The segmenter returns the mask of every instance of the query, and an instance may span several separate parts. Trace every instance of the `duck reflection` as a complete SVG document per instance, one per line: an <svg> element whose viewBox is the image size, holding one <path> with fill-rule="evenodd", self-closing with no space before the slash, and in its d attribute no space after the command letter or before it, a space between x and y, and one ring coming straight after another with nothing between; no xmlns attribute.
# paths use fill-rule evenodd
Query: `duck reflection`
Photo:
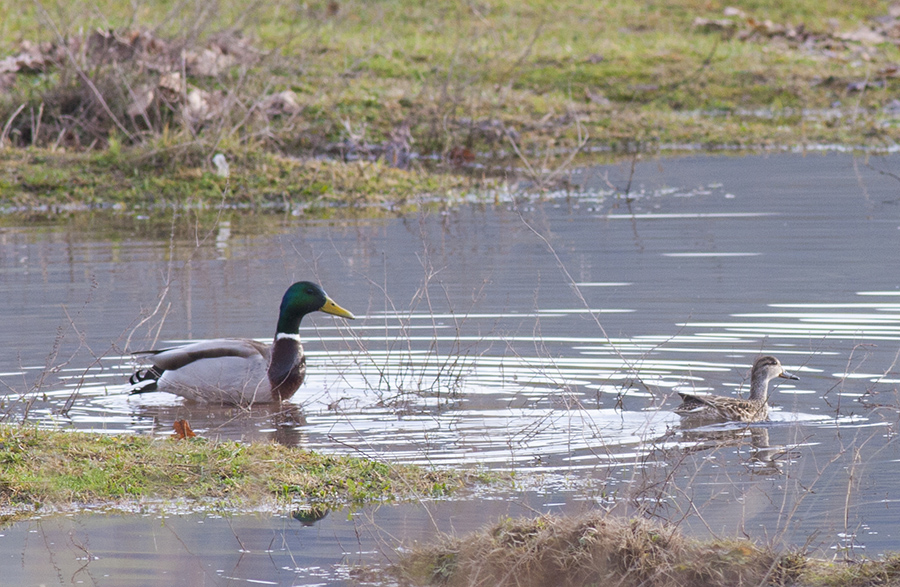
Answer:
<svg viewBox="0 0 900 587"><path fill-rule="evenodd" d="M302 429L306 424L306 416L300 406L287 404L256 405L251 408L230 406L218 406L206 404L184 404L178 405L138 405L133 413L133 429L154 433L167 432L173 429L174 421L187 420L198 435L212 439L251 441L272 441L290 447L300 446L306 439Z"/></svg>
<svg viewBox="0 0 900 587"><path fill-rule="evenodd" d="M679 450L684 454L691 454L706 451L713 451L728 447L738 448L737 453L751 474L762 475L782 474L784 458L789 452L782 446L770 446L768 426L742 426L740 427L716 428L711 427L688 429L683 428L679 431L673 431L673 435L680 435L684 445Z"/></svg>

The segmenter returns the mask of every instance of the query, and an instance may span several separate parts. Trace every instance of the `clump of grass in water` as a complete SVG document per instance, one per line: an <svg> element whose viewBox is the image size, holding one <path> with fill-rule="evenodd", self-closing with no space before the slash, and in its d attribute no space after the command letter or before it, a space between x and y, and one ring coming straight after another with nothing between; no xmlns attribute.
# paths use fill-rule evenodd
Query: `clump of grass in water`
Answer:
<svg viewBox="0 0 900 587"><path fill-rule="evenodd" d="M822 586L839 585L861 587L899 583L900 577L900 557L894 556L881 561L869 561L847 567L812 559L801 553L793 552L779 553L745 540L723 540L701 541L685 537L676 529L642 519L614 518L600 511L576 517L544 517L533 519L506 519L479 533L461 538L448 538L436 545L413 548L387 571L402 584L462 586L484 585L525 587L546 585L569 586L597 585L609 582L620 587L733 586L791 585Z"/></svg>
<svg viewBox="0 0 900 587"><path fill-rule="evenodd" d="M415 550L400 561L392 571L399 577L415 584L444 583L450 585L514 585L518 587L546 585L586 585L610 579L621 585L724 585L757 584L778 564L775 555L745 542L718 542L713 545L702 545L686 538L676 531L642 519L627 520L609 517L600 512L570 519L545 517L526 520L504 520L486 531L461 539L449 539L439 545Z"/></svg>
<svg viewBox="0 0 900 587"><path fill-rule="evenodd" d="M457 472L432 470L406 465L391 465L353 457L325 455L306 450L264 443L215 442L200 438L178 441L130 435L115 436L73 432L45 431L23 426L0 426L0 466L3 472L0 488L0 507L32 506L125 501L145 498L210 500L234 507L264 504L268 501L288 502L300 499L338 505L342 504L397 500L415 497L445 495L461 488L474 478Z"/></svg>

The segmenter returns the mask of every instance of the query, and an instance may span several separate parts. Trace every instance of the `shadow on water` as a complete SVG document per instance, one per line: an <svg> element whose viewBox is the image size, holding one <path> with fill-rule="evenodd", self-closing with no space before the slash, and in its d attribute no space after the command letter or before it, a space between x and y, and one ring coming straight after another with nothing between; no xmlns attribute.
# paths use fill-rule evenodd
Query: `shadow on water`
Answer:
<svg viewBox="0 0 900 587"><path fill-rule="evenodd" d="M488 194L489 205L467 200L438 214L340 221L280 219L275 228L259 232L219 217L205 237L99 239L79 230L11 228L0 231L0 297L7 321L4 346L18 351L0 358L6 420L109 433L170 434L174 420L188 419L196 432L210 438L267 441L400 463L513 470L520 474L520 492L334 514L306 529L289 513L209 517L204 514L41 518L6 529L0 552L24 557L22 581L41 575L33 561L85 551L64 536L84 535L101 559L84 558L95 580L110 559L128 560L150 551L144 563L160 576L193 566L212 581L236 575L258 581L344 582L347 557L393 553L379 530L399 539L430 539L437 531L470 531L498 516L597 509L661 517L696 535L748 536L775 544L805 544L836 554L897 550L897 445L900 294L896 284L900 220L894 180L863 168L848 155L678 159L638 165L635 176L616 166L572 174L579 191L512 200L501 194ZM165 394L127 395L125 382L134 366L127 352L166 342L234 335L270 339L285 282L313 277L360 318L351 324L311 315L301 330L309 361L309 380L287 408L197 406ZM673 412L680 390L746 396L749 365L760 354L775 354L801 381L774 385L769 423L687 426ZM98 534L109 531L141 537L106 545ZM30 535L36 527L42 544L58 545L39 555ZM358 537L361 517L370 524L372 543ZM627 204L613 187L632 182ZM170 531L167 551L151 541ZM214 537L201 543L190 542L198 532Z"/></svg>

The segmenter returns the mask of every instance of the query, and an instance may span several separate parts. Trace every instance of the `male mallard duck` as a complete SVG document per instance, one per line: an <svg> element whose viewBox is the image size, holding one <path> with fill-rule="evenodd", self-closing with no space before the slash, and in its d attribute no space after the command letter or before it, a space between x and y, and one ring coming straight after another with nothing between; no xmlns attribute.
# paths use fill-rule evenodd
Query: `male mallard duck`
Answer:
<svg viewBox="0 0 900 587"><path fill-rule="evenodd" d="M768 416L767 394L769 381L777 377L794 380L799 380L797 376L785 371L778 359L771 356L763 356L756 360L751 371L750 398L745 399L679 392L684 402L673 411L683 416L712 419L723 419L742 422L756 422L766 420Z"/></svg>
<svg viewBox="0 0 900 587"><path fill-rule="evenodd" d="M214 339L171 348L133 353L151 355L153 364L149 369L136 371L129 380L133 384L150 381L130 393L141 393L159 390L175 394L192 401L244 405L256 403L280 402L291 398L305 378L306 361L299 337L299 328L302 318L311 312L319 311L354 320L354 315L336 304L317 284L305 281L292 284L283 296L274 341L268 345L249 339Z"/></svg>

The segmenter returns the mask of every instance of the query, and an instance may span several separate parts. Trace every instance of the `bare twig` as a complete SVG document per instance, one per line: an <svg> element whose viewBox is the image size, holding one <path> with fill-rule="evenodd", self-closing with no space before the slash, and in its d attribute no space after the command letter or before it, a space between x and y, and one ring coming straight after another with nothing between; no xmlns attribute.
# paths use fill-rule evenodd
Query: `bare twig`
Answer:
<svg viewBox="0 0 900 587"><path fill-rule="evenodd" d="M10 117L5 125L3 130L0 134L0 149L4 148L6 139L7 139L10 128L14 121L21 112L25 108L26 104L24 103L18 107Z"/></svg>

